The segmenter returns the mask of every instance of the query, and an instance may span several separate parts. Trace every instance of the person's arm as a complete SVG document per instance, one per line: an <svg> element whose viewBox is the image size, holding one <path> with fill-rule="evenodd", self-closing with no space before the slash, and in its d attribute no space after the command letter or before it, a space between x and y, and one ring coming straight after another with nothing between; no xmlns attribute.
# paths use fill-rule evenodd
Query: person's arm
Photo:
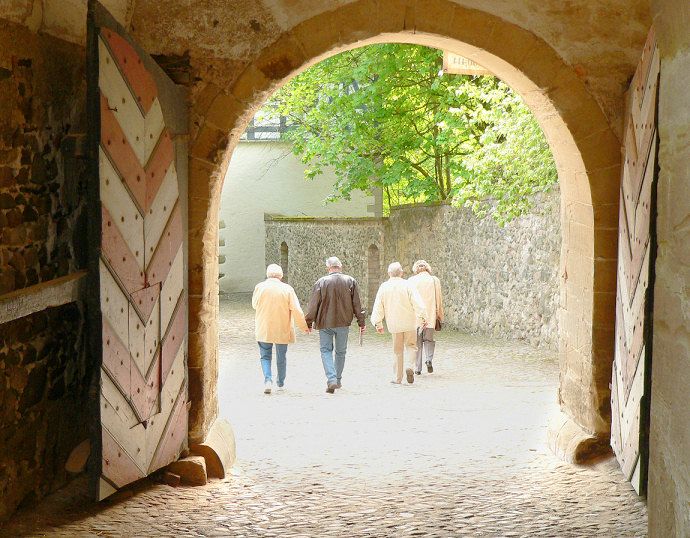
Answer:
<svg viewBox="0 0 690 538"><path fill-rule="evenodd" d="M357 320L358 325L362 330L365 326L365 316L361 306L361 302L359 294L357 281L353 279L352 298L352 303L354 314Z"/></svg>
<svg viewBox="0 0 690 538"><path fill-rule="evenodd" d="M440 282L439 278L434 276L434 280L436 297L436 316L442 323L444 320L444 315L443 300Z"/></svg>
<svg viewBox="0 0 690 538"><path fill-rule="evenodd" d="M259 289L260 289L260 285L258 283L255 287L252 297L252 308L256 310L257 305L260 294Z"/></svg>
<svg viewBox="0 0 690 538"><path fill-rule="evenodd" d="M422 325L427 325L426 312L426 308L422 298L417 289L412 285L408 286L410 300L412 304L414 312L416 317L422 320Z"/></svg>
<svg viewBox="0 0 690 538"><path fill-rule="evenodd" d="M299 301L293 288L290 288L290 310L292 314L299 329L306 333L310 332L310 327L305 319L304 314L299 303Z"/></svg>
<svg viewBox="0 0 690 538"><path fill-rule="evenodd" d="M305 317L306 322L309 327L311 327L318 314L320 303L321 296L320 291L320 281L317 281L313 286L309 302L307 306Z"/></svg>

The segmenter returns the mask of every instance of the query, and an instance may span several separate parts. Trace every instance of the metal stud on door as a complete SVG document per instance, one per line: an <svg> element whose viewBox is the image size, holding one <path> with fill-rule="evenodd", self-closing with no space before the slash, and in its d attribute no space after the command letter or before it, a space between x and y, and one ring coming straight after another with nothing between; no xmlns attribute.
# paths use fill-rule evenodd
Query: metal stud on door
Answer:
<svg viewBox="0 0 690 538"><path fill-rule="evenodd" d="M101 467L98 498L105 498L121 487L147 475L177 458L186 445L187 431L186 348L187 334L186 276L183 185L177 165L184 149L174 141L165 119L164 106L186 107L184 101L171 99L175 92L166 91L163 99L159 90L161 84L173 84L154 69L152 61L137 49L101 7L91 3L89 8L98 10L101 19L92 30L95 42L91 52L97 55L99 116L98 171L101 226L100 241L99 280L102 351L100 390Z"/></svg>

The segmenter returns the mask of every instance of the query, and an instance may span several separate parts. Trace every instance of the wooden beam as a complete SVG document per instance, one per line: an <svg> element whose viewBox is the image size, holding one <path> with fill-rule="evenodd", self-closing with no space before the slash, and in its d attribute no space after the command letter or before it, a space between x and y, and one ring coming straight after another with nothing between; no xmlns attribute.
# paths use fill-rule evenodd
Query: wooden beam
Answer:
<svg viewBox="0 0 690 538"><path fill-rule="evenodd" d="M51 307L59 306L76 301L80 298L81 283L86 275L86 271L80 271L59 278L34 285L0 296L0 325L32 314Z"/></svg>

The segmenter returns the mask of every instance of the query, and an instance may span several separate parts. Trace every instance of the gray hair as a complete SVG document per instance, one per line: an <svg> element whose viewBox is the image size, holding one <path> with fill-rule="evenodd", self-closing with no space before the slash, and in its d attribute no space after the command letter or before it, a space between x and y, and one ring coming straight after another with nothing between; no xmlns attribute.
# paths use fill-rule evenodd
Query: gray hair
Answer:
<svg viewBox="0 0 690 538"><path fill-rule="evenodd" d="M424 260L417 260L413 265L412 269L415 274L417 274L422 271L426 271L430 274L432 274L432 271L430 266L429 263Z"/></svg>
<svg viewBox="0 0 690 538"><path fill-rule="evenodd" d="M388 272L389 276L394 277L401 277L403 274L403 270L402 265L398 262L392 262L388 267Z"/></svg>
<svg viewBox="0 0 690 538"><path fill-rule="evenodd" d="M283 276L283 271L280 265L276 264L271 264L267 266L266 273L267 278L282 278Z"/></svg>
<svg viewBox="0 0 690 538"><path fill-rule="evenodd" d="M325 263L327 268L338 267L338 268L342 268L342 263L338 257L333 256L328 258Z"/></svg>

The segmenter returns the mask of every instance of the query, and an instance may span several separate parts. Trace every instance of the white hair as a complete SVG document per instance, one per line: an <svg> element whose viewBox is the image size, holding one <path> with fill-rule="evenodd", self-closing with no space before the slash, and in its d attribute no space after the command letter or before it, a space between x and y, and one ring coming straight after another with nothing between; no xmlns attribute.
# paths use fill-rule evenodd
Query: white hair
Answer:
<svg viewBox="0 0 690 538"><path fill-rule="evenodd" d="M327 268L338 267L338 268L342 268L342 263L338 257L333 256L328 258L325 263Z"/></svg>
<svg viewBox="0 0 690 538"><path fill-rule="evenodd" d="M271 264L267 266L266 273L267 278L282 278L283 276L283 271L280 265L276 264Z"/></svg>
<svg viewBox="0 0 690 538"><path fill-rule="evenodd" d="M413 271L416 275L417 274L422 271L426 271L430 274L432 274L432 271L430 266L429 263L424 260L417 260L413 265Z"/></svg>
<svg viewBox="0 0 690 538"><path fill-rule="evenodd" d="M392 262L388 267L388 272L389 276L394 277L401 277L403 274L403 270L402 265L398 262Z"/></svg>

